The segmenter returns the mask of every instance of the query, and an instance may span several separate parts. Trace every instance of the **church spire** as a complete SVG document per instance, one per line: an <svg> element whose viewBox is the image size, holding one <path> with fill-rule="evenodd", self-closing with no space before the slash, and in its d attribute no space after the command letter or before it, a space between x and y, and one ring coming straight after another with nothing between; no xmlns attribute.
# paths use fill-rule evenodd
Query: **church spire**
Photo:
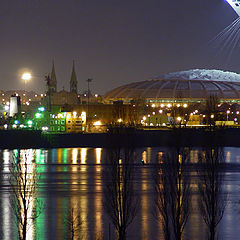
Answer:
<svg viewBox="0 0 240 240"><path fill-rule="evenodd" d="M50 85L52 92L56 92L57 90L57 82L55 70L54 60L52 63L52 68L50 80Z"/></svg>
<svg viewBox="0 0 240 240"><path fill-rule="evenodd" d="M70 92L75 93L77 93L77 79L75 69L75 64L73 60L73 65L72 70L70 84Z"/></svg>

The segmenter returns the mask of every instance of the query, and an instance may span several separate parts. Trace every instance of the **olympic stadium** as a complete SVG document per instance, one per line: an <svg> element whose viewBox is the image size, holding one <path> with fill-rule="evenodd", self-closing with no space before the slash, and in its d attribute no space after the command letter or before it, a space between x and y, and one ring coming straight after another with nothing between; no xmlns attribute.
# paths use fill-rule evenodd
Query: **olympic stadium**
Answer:
<svg viewBox="0 0 240 240"><path fill-rule="evenodd" d="M138 99L144 99L146 102L158 104L165 103L172 103L176 102L183 103L199 103L204 102L209 95L217 95L221 103L240 103L240 74L218 70L194 69L193 70L183 71L171 73L152 78L148 80L127 84L116 88L108 92L104 96L105 100L111 102L121 100L126 103Z"/></svg>

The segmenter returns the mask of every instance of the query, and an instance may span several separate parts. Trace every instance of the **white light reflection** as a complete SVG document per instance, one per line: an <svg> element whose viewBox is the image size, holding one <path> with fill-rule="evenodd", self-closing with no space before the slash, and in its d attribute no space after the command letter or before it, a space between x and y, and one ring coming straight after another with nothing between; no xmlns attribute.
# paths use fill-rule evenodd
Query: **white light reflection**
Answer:
<svg viewBox="0 0 240 240"><path fill-rule="evenodd" d="M22 172L23 176L26 174L27 178L23 178L24 180L19 182L20 192L22 187L26 186L27 189L30 189L30 194L27 194L24 198L26 201L28 205L27 209L27 215L24 214L24 210L22 200L23 202L23 198L19 197L20 206L18 207L22 206L20 210L22 217L22 218L26 217L28 222L27 223L28 227L27 235L26 239L28 240L35 239L34 222L34 210L36 202L35 201L35 196L31 195L35 193L31 192L32 186L32 184L35 184L36 179L36 175L34 174L36 170L36 165L33 161L35 157L35 150L31 149L26 149L28 150L20 150L20 161L21 167L19 168Z"/></svg>
<svg viewBox="0 0 240 240"><path fill-rule="evenodd" d="M87 150L89 149L85 148L81 148L80 152L81 156L81 164L86 164Z"/></svg>
<svg viewBox="0 0 240 240"><path fill-rule="evenodd" d="M226 153L226 163L230 163L231 157L231 153L232 152L228 151Z"/></svg>
<svg viewBox="0 0 240 240"><path fill-rule="evenodd" d="M10 154L8 150L4 150L3 153L3 171L5 172L9 172L10 170Z"/></svg>
<svg viewBox="0 0 240 240"><path fill-rule="evenodd" d="M72 151L72 164L77 164L78 150L77 148L73 148Z"/></svg>

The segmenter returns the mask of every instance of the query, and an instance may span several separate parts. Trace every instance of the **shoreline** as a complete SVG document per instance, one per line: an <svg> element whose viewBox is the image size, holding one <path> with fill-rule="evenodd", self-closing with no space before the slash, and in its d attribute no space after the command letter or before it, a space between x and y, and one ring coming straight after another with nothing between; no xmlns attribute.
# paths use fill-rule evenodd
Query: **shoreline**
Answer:
<svg viewBox="0 0 240 240"><path fill-rule="evenodd" d="M18 130L0 130L0 149L16 149L39 148L60 148L83 147L114 147L118 146L123 147L150 147L173 146L183 146L198 147L205 146L240 147L240 129L236 128L229 128L214 130L206 129L192 129L180 128L182 129L156 130L146 130L148 131L131 129L130 131L122 129L111 133L69 133L53 134L43 133L40 131Z"/></svg>

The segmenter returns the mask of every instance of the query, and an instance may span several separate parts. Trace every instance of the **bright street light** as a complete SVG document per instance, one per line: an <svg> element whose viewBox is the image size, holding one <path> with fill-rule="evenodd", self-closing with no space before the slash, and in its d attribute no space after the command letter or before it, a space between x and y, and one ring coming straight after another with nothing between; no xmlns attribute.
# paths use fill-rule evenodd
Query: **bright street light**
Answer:
<svg viewBox="0 0 240 240"><path fill-rule="evenodd" d="M32 76L31 77L31 73L28 72L24 72L26 73L23 73L21 78L23 79L21 80L28 81L30 80Z"/></svg>

